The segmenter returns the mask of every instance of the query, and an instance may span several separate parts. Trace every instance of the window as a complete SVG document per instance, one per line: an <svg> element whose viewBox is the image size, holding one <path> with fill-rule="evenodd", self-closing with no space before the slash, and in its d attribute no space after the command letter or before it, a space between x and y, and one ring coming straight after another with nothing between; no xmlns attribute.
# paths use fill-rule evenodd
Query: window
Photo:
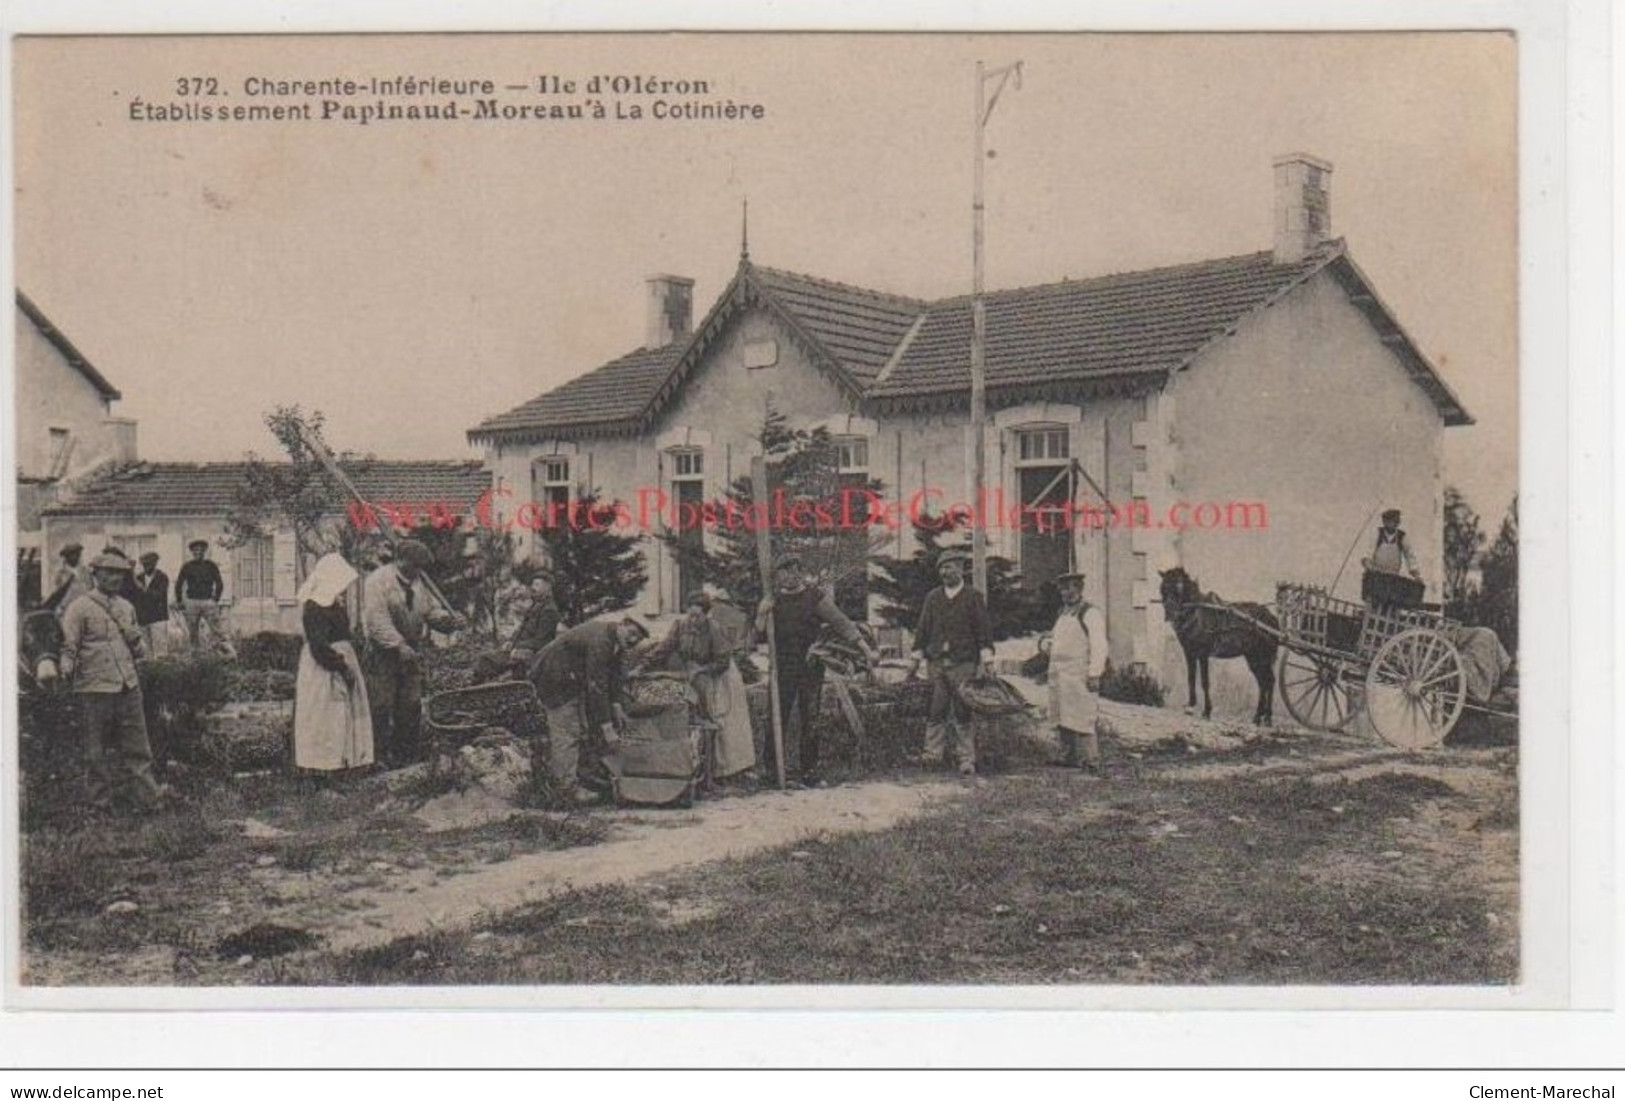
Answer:
<svg viewBox="0 0 1625 1101"><path fill-rule="evenodd" d="M560 526L567 523L571 498L570 463L568 458L551 457L538 460L534 469L540 488L537 498L544 510L543 522L546 527Z"/></svg>
<svg viewBox="0 0 1625 1101"><path fill-rule="evenodd" d="M49 473L52 478L59 478L64 474L71 452L72 443L70 430L62 427L50 427L49 432L50 451L49 456Z"/></svg>
<svg viewBox="0 0 1625 1101"><path fill-rule="evenodd" d="M1070 569L1070 505L1073 489L1073 473L1070 458L1070 431L1064 427L1041 427L1017 430L1016 488L1020 496L1022 510L1018 553L1023 585L1034 588Z"/></svg>
<svg viewBox="0 0 1625 1101"><path fill-rule="evenodd" d="M270 537L250 539L235 549L235 574L234 597L241 599L273 598L274 594L274 542Z"/></svg>
<svg viewBox="0 0 1625 1101"><path fill-rule="evenodd" d="M130 535L126 534L109 536L108 544L117 547L124 552L131 561L138 562L143 554L156 551L157 536L153 534Z"/></svg>
<svg viewBox="0 0 1625 1101"><path fill-rule="evenodd" d="M836 437L834 442L838 455L838 465L840 473L845 474L867 473L869 465L868 448L868 438L859 436Z"/></svg>
<svg viewBox="0 0 1625 1101"><path fill-rule="evenodd" d="M1018 431L1018 462L1043 464L1066 459L1070 456L1069 433L1066 428L1045 428Z"/></svg>
<svg viewBox="0 0 1625 1101"><path fill-rule="evenodd" d="M677 576L679 605L685 608L690 597L702 589L705 579L703 554L704 544L703 504L705 494L704 471L704 451L697 449L669 450L670 478L677 531Z"/></svg>

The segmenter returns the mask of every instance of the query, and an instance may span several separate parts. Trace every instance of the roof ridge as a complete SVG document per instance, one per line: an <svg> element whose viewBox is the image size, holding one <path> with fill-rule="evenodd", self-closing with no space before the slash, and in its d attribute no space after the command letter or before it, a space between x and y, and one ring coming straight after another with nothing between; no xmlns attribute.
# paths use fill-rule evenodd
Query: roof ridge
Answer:
<svg viewBox="0 0 1625 1101"><path fill-rule="evenodd" d="M1245 261L1256 261L1271 255L1271 249L1148 268L1118 271L1083 277L1064 277L1060 280L985 291L984 298L1050 290L1068 289L1100 285L1115 280L1154 276L1161 277L1203 268L1214 267ZM972 294L961 294L933 300L929 304L933 306L942 306L971 300ZM1285 268L1320 262L1323 257L1319 249L1294 264L1283 264L1278 266ZM1320 249L1329 249L1334 245L1341 247L1342 239L1323 243Z"/></svg>

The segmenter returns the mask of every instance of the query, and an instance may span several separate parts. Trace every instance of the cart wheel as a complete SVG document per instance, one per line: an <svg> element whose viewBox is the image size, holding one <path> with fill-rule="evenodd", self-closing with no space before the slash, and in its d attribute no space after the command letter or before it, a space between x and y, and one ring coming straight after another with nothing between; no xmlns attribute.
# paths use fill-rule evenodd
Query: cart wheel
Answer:
<svg viewBox="0 0 1625 1101"><path fill-rule="evenodd" d="M1378 650L1367 677L1366 705L1373 727L1384 742L1408 750L1438 747L1457 722L1465 706L1465 677L1460 656L1453 644L1440 633L1428 628L1412 628L1392 637Z"/></svg>
<svg viewBox="0 0 1625 1101"><path fill-rule="evenodd" d="M1358 702L1349 684L1343 679L1341 664L1312 655L1288 650L1282 656L1278 677L1278 689L1291 716L1302 725L1314 730L1330 732L1342 729L1358 710Z"/></svg>

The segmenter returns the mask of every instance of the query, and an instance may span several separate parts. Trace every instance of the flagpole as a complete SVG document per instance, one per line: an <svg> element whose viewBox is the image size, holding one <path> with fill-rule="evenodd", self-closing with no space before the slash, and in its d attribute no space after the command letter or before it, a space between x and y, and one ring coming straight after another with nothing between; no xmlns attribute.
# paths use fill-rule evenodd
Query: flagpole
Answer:
<svg viewBox="0 0 1625 1101"><path fill-rule="evenodd" d="M988 73L979 60L976 64L973 199L973 264L970 419L973 459L972 579L974 588L987 595L986 535L988 502L987 496L985 431L986 411L986 324L984 300L984 202L985 129L986 123L1007 81L1014 77L1017 89L1021 82L1021 62L1017 61ZM997 80L990 102L987 93L988 80Z"/></svg>
<svg viewBox="0 0 1625 1101"><path fill-rule="evenodd" d="M970 420L973 461L972 575L974 588L986 596L987 592L987 575L985 529L985 358L984 259L984 183L986 96L984 67L982 61L976 61L975 124L974 128L973 259Z"/></svg>

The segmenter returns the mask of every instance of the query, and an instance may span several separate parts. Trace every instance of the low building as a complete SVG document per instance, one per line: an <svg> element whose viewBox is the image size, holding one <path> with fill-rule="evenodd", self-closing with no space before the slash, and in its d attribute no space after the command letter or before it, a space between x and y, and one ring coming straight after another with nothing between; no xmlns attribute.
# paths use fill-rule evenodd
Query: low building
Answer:
<svg viewBox="0 0 1625 1101"><path fill-rule="evenodd" d="M1276 240L1270 251L986 294L986 435L973 441L968 424L971 298L927 301L756 265L743 253L736 274L697 326L691 324L692 280L666 275L649 279L649 326L644 346L470 429L468 439L486 453L504 523L594 490L627 502L636 522L666 529L672 504L717 498L748 466L767 407L787 415L795 428L826 427L841 443L845 472L879 478L899 507L970 505L988 527L989 551L1013 559L1027 585L1041 585L1075 564L1088 572L1088 598L1106 610L1113 664L1153 667L1170 684L1183 686L1184 667L1158 601L1158 570L1179 565L1230 600L1272 600L1277 579L1330 583L1356 532L1380 506L1402 508L1415 551L1435 593L1442 577L1441 439L1445 427L1472 423L1466 411L1357 266L1346 243L1329 237L1329 164L1299 153L1275 163ZM669 613L695 584L660 540L650 540L651 578L642 610ZM978 503L973 492L974 448L983 448L988 496ZM911 553L904 523L894 553Z"/></svg>
<svg viewBox="0 0 1625 1101"><path fill-rule="evenodd" d="M43 544L49 553L75 541L94 553L107 544L118 546L133 558L152 550L160 555L160 566L172 579L188 556L187 545L200 538L210 543L210 557L221 566L231 627L242 634L266 630L295 631L300 623L296 597L302 567L292 531L284 528L267 537L231 545L227 521L247 480L247 463L140 462L107 468L76 485L71 495L43 510ZM359 492L393 528L407 528L426 523L468 529L480 499L490 488L490 478L481 461L418 461L370 460L347 469ZM336 507L331 521L365 527L369 521Z"/></svg>

